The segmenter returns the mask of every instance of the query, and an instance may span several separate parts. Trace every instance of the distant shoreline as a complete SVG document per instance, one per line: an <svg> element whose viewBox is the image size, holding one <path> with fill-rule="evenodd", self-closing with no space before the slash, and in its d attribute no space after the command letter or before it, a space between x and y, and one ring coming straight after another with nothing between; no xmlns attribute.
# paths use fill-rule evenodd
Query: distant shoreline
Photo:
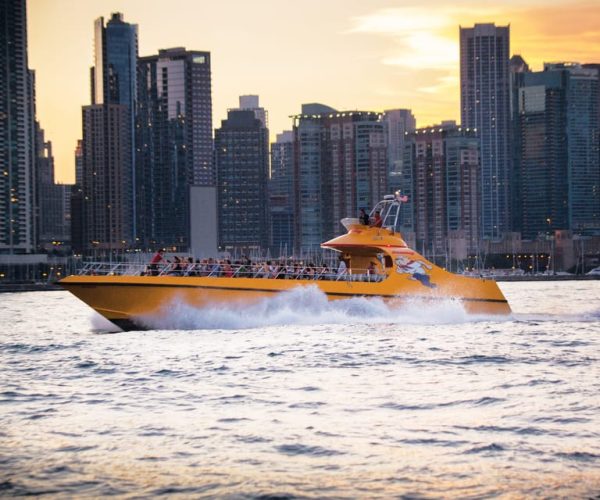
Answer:
<svg viewBox="0 0 600 500"><path fill-rule="evenodd" d="M37 284L32 283L28 284L0 284L0 293L30 292L33 291L55 291L64 290L60 285L56 284Z"/></svg>
<svg viewBox="0 0 600 500"><path fill-rule="evenodd" d="M568 281L591 280L596 280L600 279L600 276L576 275L571 276L557 275L531 275L529 276L525 275L523 276L500 276L491 278L498 282L530 281Z"/></svg>

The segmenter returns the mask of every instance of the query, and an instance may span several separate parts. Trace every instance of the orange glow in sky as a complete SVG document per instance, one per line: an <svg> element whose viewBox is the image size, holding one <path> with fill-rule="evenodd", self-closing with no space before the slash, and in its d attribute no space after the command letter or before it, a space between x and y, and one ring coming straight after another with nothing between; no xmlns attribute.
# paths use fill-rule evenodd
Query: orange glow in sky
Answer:
<svg viewBox="0 0 600 500"><path fill-rule="evenodd" d="M74 181L74 152L77 139L81 138L81 107L90 103L89 69L93 60L93 21L102 15L107 20L112 12L122 12L127 22L139 25L139 56L157 54L159 49L174 47L211 51L212 58L213 128L219 127L228 107L236 107L239 94L259 94L262 105L268 110L271 136L291 127L290 115L298 113L302 103L320 102L341 110L356 109L378 111L395 108L411 108L420 127L459 117L458 27L484 22L511 26L511 54L521 54L535 71L546 61L600 62L600 5L598 1L548 0L461 1L423 0L304 0L297 2L274 0L222 0L218 2L200 2L192 0L28 0L29 67L36 71L37 116L53 144L57 177L60 182Z"/></svg>

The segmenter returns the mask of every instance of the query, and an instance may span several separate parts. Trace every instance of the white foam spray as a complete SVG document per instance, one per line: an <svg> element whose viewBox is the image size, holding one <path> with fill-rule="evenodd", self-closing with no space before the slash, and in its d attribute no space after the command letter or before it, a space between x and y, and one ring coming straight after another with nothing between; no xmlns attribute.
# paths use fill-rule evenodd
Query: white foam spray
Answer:
<svg viewBox="0 0 600 500"><path fill-rule="evenodd" d="M329 301L325 294L316 286L306 286L292 289L254 303L245 305L237 303L222 303L200 308L195 308L187 304L178 302L169 304L158 316L140 318L147 327L158 329L219 329L234 330L283 325L352 324L364 323L447 324L489 320L491 316L475 316L467 314L460 301L450 298L437 301L407 300L398 305L388 305L380 298L369 298L359 297Z"/></svg>
<svg viewBox="0 0 600 500"><path fill-rule="evenodd" d="M90 316L90 322L92 326L92 331L96 333L107 333L120 332L121 330L118 326L113 323L98 313L94 311Z"/></svg>

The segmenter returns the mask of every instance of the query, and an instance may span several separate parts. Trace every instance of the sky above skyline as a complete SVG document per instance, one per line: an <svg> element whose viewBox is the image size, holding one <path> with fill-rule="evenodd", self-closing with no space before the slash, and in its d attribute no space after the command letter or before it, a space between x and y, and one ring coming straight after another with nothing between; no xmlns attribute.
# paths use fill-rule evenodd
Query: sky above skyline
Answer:
<svg viewBox="0 0 600 500"><path fill-rule="evenodd" d="M228 108L237 107L239 94L259 94L261 104L268 111L271 138L292 126L290 115L299 113L302 103L319 102L341 110L381 110L399 108L411 108L420 127L450 119L459 120L459 25L469 27L476 23L490 22L511 27L511 54L520 54L535 71L541 69L544 61L600 62L600 1L538 0L473 1L409 0L305 0L295 3L278 0L223 0L219 2L199 2L192 0L28 0L29 67L36 71L37 116L53 146L57 181L73 183L75 142L81 138L81 107L90 103L89 69L93 63L93 21L102 15L106 22L112 12L123 12L125 21L139 25L139 56L156 54L161 49L172 47L210 51L212 56L213 128L218 128Z"/></svg>

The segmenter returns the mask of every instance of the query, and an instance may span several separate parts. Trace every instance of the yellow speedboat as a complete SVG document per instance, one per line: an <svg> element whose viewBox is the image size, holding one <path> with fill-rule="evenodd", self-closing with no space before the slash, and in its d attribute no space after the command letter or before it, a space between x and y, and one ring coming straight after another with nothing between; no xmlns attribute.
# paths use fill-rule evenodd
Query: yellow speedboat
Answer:
<svg viewBox="0 0 600 500"><path fill-rule="evenodd" d="M103 316L123 329L144 328L147 318L169 314L169 306L179 301L198 308L226 303L248 304L300 286L316 285L331 300L355 297L380 297L393 305L416 299L426 302L453 299L459 301L468 313L504 315L511 313L510 306L494 280L462 276L447 272L408 247L396 229L401 203L393 196L387 196L372 210L381 212L381 228L361 224L358 219L342 219L347 233L324 243L322 247L338 251L347 269L340 271L330 271L325 268L282 268L271 274L261 271L254 273L244 266L233 266L226 276L221 272L199 271L193 265L175 270L167 267L156 273L148 273L145 266L126 264L88 264L80 274L66 277L60 284Z"/></svg>

